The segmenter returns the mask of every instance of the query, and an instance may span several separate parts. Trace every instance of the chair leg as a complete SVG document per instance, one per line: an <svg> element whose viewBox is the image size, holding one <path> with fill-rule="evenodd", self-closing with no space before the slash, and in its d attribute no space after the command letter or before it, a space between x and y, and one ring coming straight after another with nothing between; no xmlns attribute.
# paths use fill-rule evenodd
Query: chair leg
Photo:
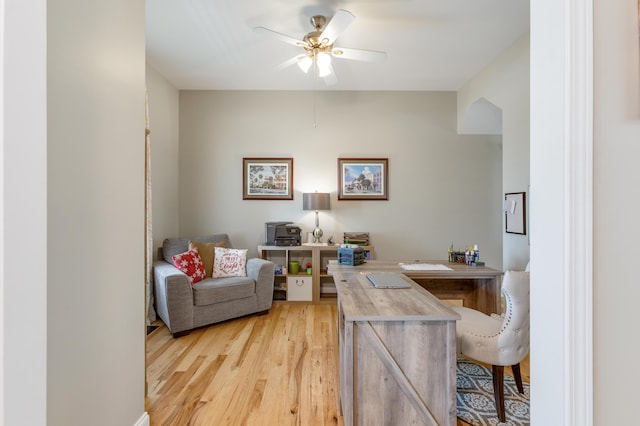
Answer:
<svg viewBox="0 0 640 426"><path fill-rule="evenodd" d="M524 390L522 380L520 368L520 364L518 362L518 364L511 366L517 387L519 393L524 394Z"/></svg>
<svg viewBox="0 0 640 426"><path fill-rule="evenodd" d="M185 336L189 334L191 330L183 330L185 331L175 332L177 333L172 333L173 339Z"/></svg>
<svg viewBox="0 0 640 426"><path fill-rule="evenodd" d="M500 422L505 422L504 395L504 367L500 366L492 365L493 384L494 390L494 396L497 414Z"/></svg>

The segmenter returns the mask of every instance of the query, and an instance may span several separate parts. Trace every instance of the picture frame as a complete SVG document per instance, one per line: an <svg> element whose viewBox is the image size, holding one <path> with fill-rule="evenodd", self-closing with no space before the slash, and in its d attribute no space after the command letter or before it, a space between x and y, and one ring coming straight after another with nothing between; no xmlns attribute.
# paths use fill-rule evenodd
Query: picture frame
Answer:
<svg viewBox="0 0 640 426"><path fill-rule="evenodd" d="M388 200L389 181L388 180L389 162L388 158L338 158L338 200Z"/></svg>
<svg viewBox="0 0 640 426"><path fill-rule="evenodd" d="M505 199L503 208L505 213L505 232L508 233L526 235L526 192L517 192L515 193L505 193Z"/></svg>
<svg viewBox="0 0 640 426"><path fill-rule="evenodd" d="M242 180L243 190L243 200L293 200L294 189L293 188L293 158L252 158L243 158L243 176Z"/></svg>

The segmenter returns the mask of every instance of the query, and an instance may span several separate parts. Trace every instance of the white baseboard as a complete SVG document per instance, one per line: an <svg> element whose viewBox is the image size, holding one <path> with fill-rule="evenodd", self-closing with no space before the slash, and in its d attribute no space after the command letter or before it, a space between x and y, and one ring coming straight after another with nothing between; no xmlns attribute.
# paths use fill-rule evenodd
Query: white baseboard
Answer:
<svg viewBox="0 0 640 426"><path fill-rule="evenodd" d="M133 426L150 426L150 420L149 416L147 412L144 412L140 418Z"/></svg>

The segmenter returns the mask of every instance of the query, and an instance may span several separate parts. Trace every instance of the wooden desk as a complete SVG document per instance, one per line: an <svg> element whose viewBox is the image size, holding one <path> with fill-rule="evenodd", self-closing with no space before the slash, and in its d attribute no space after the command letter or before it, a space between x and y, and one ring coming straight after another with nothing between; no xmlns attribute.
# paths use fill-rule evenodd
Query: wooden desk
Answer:
<svg viewBox="0 0 640 426"><path fill-rule="evenodd" d="M345 425L456 425L456 357L455 322L460 316L416 283L405 277L412 287L407 289L374 289L365 276L352 268L351 270L332 270L338 294L338 316L340 363L340 396Z"/></svg>
<svg viewBox="0 0 640 426"><path fill-rule="evenodd" d="M337 261L329 261L329 269L334 272L350 272L382 271L402 273L419 284L435 296L442 300L461 300L464 306L478 310L487 314L496 313L501 313L501 284L503 272L489 267L473 267L457 263L449 263L445 261L418 261L405 263L422 263L441 264L453 269L452 271L414 270L404 270L398 262L382 261L373 260L361 265L355 266L340 265Z"/></svg>

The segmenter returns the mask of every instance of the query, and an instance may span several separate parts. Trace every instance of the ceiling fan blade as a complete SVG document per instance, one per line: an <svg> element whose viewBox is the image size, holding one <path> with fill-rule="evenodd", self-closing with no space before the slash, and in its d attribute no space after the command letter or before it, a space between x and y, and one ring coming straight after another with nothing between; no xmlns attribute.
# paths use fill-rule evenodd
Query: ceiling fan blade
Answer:
<svg viewBox="0 0 640 426"><path fill-rule="evenodd" d="M303 47L307 45L307 43L301 40L299 40L284 34L262 27L255 27L254 30L256 33L280 40L281 41L291 44L298 47Z"/></svg>
<svg viewBox="0 0 640 426"><path fill-rule="evenodd" d="M331 45L346 28L355 20L355 16L351 12L341 9L340 8L326 25L320 36L320 41L327 45Z"/></svg>
<svg viewBox="0 0 640 426"><path fill-rule="evenodd" d="M378 63L386 61L386 52L366 50L360 49L344 48L336 47L331 52L332 56L339 58L349 59L370 62L374 62Z"/></svg>

